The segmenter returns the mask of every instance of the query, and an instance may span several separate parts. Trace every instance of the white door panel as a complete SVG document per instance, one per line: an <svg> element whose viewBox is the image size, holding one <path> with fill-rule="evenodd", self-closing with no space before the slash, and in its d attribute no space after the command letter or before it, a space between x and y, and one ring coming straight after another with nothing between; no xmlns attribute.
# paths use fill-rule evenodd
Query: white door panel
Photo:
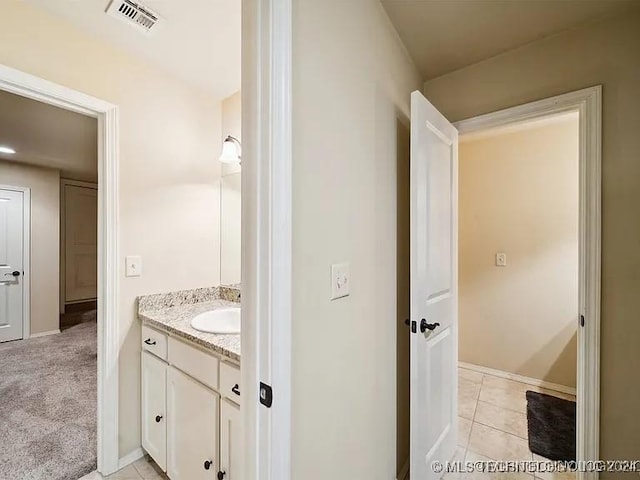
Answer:
<svg viewBox="0 0 640 480"><path fill-rule="evenodd" d="M167 417L166 404L166 378L167 364L150 353L143 351L142 356L142 446L164 472L166 469Z"/></svg>
<svg viewBox="0 0 640 480"><path fill-rule="evenodd" d="M411 99L411 315L412 326L411 341L411 452L410 471L412 480L434 480L442 477L442 473L436 473L432 467L433 462L447 462L454 456L457 440L457 224L457 130L418 92L413 92Z"/></svg>
<svg viewBox="0 0 640 480"><path fill-rule="evenodd" d="M24 263L24 196L23 192L5 189L0 189L0 342L9 341L23 338L23 320L24 310L23 299L24 279L23 275Z"/></svg>
<svg viewBox="0 0 640 480"><path fill-rule="evenodd" d="M221 402L220 427L220 469L224 480L242 480L242 475L241 471L243 458L242 451L242 436L240 407L226 399Z"/></svg>
<svg viewBox="0 0 640 480"><path fill-rule="evenodd" d="M72 185L64 185L65 231L65 303L87 300L94 300L97 296L97 189L89 187Z"/></svg>
<svg viewBox="0 0 640 480"><path fill-rule="evenodd" d="M219 395L194 380L173 367L168 367L167 374L167 473L172 480L212 480L216 478L219 467Z"/></svg>

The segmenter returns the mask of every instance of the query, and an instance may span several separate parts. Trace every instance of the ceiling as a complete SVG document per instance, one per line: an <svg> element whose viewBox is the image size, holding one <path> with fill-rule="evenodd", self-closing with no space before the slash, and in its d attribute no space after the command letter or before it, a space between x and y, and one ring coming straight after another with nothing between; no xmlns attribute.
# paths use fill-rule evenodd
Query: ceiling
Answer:
<svg viewBox="0 0 640 480"><path fill-rule="evenodd" d="M382 0L383 5L396 29L425 80L431 79L543 38L608 15L619 13L633 5L640 5L640 0Z"/></svg>
<svg viewBox="0 0 640 480"><path fill-rule="evenodd" d="M105 13L111 0L25 0L30 4L40 7L68 21L98 38L158 66L166 71L196 87L207 91L217 99L226 98L240 89L241 83L241 0L134 0L149 7L163 19L149 35Z"/></svg>
<svg viewBox="0 0 640 480"><path fill-rule="evenodd" d="M0 160L23 163L61 170L61 177L79 180L97 181L97 120L89 117L0 90L0 145L11 147L15 150L15 154L0 154Z"/></svg>

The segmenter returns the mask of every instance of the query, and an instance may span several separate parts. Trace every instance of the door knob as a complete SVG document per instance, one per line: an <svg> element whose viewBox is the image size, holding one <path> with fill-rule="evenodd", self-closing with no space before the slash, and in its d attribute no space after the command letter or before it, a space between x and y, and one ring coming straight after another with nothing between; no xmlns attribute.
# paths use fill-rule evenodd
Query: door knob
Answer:
<svg viewBox="0 0 640 480"><path fill-rule="evenodd" d="M226 472L224 471L219 471L217 475L217 479L220 480L224 480L225 476L226 476Z"/></svg>
<svg viewBox="0 0 640 480"><path fill-rule="evenodd" d="M441 325L437 322L432 324L428 323L427 323L426 319L423 318L420 323L420 329L421 333L423 333L427 330L433 331L434 330Z"/></svg>
<svg viewBox="0 0 640 480"><path fill-rule="evenodd" d="M204 462L204 468L205 470L209 470L211 467L213 463L212 461L208 460Z"/></svg>
<svg viewBox="0 0 640 480"><path fill-rule="evenodd" d="M160 423L163 417L164 416L159 415L155 417L155 419L156 423Z"/></svg>

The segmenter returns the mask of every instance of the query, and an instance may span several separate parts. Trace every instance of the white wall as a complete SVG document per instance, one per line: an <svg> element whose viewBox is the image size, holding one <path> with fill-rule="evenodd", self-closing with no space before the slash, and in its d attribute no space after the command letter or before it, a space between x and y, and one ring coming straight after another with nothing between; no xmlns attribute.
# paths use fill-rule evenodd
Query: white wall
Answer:
<svg viewBox="0 0 640 480"><path fill-rule="evenodd" d="M4 21L0 33L0 63L69 87L118 105L120 118L119 234L121 258L119 264L110 266L120 271L120 316L107 321L117 321L120 334L120 398L119 411L120 455L125 456L140 446L140 324L135 315L135 299L138 295L219 284L220 275L219 220L220 195L219 188L220 166L218 160L221 141L221 113L219 100L173 78L168 74L100 41L61 20L22 2L0 2L0 17ZM143 262L143 276L124 278L124 255L141 255Z"/></svg>
<svg viewBox="0 0 640 480"><path fill-rule="evenodd" d="M459 149L459 357L462 361L571 387L576 387L578 302L578 114L519 130L461 142ZM499 251L507 254L507 267L495 266L495 256Z"/></svg>
<svg viewBox="0 0 640 480"><path fill-rule="evenodd" d="M396 456L396 407L397 273L396 258L399 249L409 244L398 245L398 123L408 121L410 92L421 87L421 80L378 1L371 0L295 0L294 4L293 75L293 386L292 478L309 480L333 478L367 480L389 480L395 478L398 468ZM330 302L330 264L350 261L351 297Z"/></svg>
<svg viewBox="0 0 640 480"><path fill-rule="evenodd" d="M31 264L30 317L31 335L59 330L59 237L60 193L60 175L58 170L48 169L5 161L0 161L0 184L12 186L27 187L31 189Z"/></svg>

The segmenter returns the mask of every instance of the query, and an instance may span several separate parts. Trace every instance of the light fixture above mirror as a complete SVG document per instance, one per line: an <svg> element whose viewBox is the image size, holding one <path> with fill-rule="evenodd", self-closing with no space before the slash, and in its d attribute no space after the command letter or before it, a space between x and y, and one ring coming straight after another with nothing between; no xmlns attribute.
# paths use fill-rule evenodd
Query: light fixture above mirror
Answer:
<svg viewBox="0 0 640 480"><path fill-rule="evenodd" d="M219 158L219 162L230 164L241 164L241 145L240 141L236 138L230 135L228 135L225 139L222 146L222 152Z"/></svg>

